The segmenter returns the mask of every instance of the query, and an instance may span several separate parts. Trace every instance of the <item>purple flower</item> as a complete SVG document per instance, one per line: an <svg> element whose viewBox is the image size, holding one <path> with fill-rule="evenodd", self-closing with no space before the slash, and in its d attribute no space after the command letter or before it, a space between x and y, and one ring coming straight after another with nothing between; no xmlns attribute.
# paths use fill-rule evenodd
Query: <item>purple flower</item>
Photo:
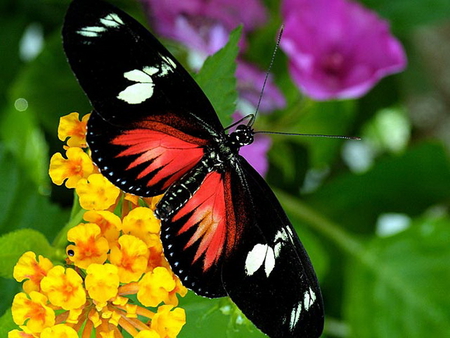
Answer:
<svg viewBox="0 0 450 338"><path fill-rule="evenodd" d="M241 24L243 25L244 33L251 31L265 23L266 19L266 10L259 0L247 0L245 3L245 10L243 10L243 5L241 0L214 0L210 1L200 0L187 0L183 1L175 0L141 0L150 4L151 17L155 19L153 21L155 28L159 34L178 41L199 52L200 51L208 55L213 54L225 45L228 40L229 32Z"/></svg>
<svg viewBox="0 0 450 338"><path fill-rule="evenodd" d="M236 75L237 79L237 85L240 96L241 104L250 104L250 111L245 111L245 113L254 113L260 96L266 74L265 72L248 63L238 60ZM259 110L262 113L272 112L274 110L284 108L286 103L283 95L273 82L270 76L265 87Z"/></svg>
<svg viewBox="0 0 450 338"><path fill-rule="evenodd" d="M254 141L251 145L247 146L241 148L240 153L253 167L260 175L264 177L268 171L269 165L267 153L271 146L272 141L269 137L257 134Z"/></svg>
<svg viewBox="0 0 450 338"><path fill-rule="evenodd" d="M342 0L284 0L282 9L285 25L284 34L281 41L281 47L289 57L289 67L291 75L296 83L305 94L317 100L352 98L360 97L368 91L384 76L401 71L406 67L406 57L402 46L398 40L390 34L387 22L381 19L373 12L352 1Z"/></svg>
<svg viewBox="0 0 450 338"><path fill-rule="evenodd" d="M266 20L266 9L259 0L246 0L245 5L245 10L242 10L242 0L188 0L184 1L164 0L141 0L149 3L151 15L156 29L159 33L169 38L174 39L184 44L190 49L189 58L191 66L195 69L199 69L208 55L214 54L227 43L230 31L240 24L243 24L244 33L241 39L241 52L245 43L245 34L264 24ZM238 89L240 96L240 109L250 113L254 113L264 81L265 72L239 59L236 75L238 83ZM264 96L259 110L264 113L283 108L285 104L285 100L282 94L269 77L265 90Z"/></svg>

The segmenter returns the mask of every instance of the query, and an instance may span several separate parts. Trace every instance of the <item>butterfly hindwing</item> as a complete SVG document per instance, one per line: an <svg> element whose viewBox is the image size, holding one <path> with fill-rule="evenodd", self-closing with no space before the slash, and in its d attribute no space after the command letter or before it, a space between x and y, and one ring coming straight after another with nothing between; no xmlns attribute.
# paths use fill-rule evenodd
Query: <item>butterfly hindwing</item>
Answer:
<svg viewBox="0 0 450 338"><path fill-rule="evenodd" d="M239 156L239 163L236 167L231 187L237 223L240 228L240 240L224 264L222 277L225 290L231 298L248 318L260 329L271 337L319 337L323 328L323 303L319 285L309 258L295 231L277 199L261 176L250 166L246 160Z"/></svg>
<svg viewBox="0 0 450 338"><path fill-rule="evenodd" d="M228 295L254 324L271 337L318 337L322 331L323 321L323 306L321 292L309 258L285 213L273 193L258 173L242 157L236 156L237 161L223 173L213 172L208 174L199 188L184 206L167 221L162 221L162 235L166 256L175 271L186 286L203 296L214 297Z"/></svg>
<svg viewBox="0 0 450 338"><path fill-rule="evenodd" d="M200 295L212 298L228 295L223 288L222 277L222 267L232 249L237 237L234 211L232 207L230 173L228 172L222 173L212 172L207 174L201 185L184 206L167 221L163 220L161 226L161 236L163 240L164 252L175 273L179 276L184 285L188 287Z"/></svg>

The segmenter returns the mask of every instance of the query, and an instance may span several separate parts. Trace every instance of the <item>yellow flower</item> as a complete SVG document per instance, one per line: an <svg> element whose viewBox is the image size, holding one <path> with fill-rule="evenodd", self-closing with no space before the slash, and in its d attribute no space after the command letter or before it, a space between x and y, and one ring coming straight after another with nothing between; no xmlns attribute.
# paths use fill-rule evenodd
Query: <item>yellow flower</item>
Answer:
<svg viewBox="0 0 450 338"><path fill-rule="evenodd" d="M128 215L123 218L122 227L122 231L126 234L130 234L135 236L139 238L144 241L148 246L148 240L149 234L159 234L160 230L160 222L154 215L153 210L143 207L137 207L129 212Z"/></svg>
<svg viewBox="0 0 450 338"><path fill-rule="evenodd" d="M48 272L53 266L50 260L39 255L39 261L36 260L36 254L30 251L23 254L14 268L13 277L19 282L27 279L23 285L24 291L29 294L32 291L40 291L40 282L42 278L46 276Z"/></svg>
<svg viewBox="0 0 450 338"><path fill-rule="evenodd" d="M79 113L74 112L62 117L61 116L58 131L58 137L61 141L65 141L68 137L67 145L70 147L86 147L86 127L90 114L84 115L81 121L79 119Z"/></svg>
<svg viewBox="0 0 450 338"><path fill-rule="evenodd" d="M79 197L81 207L86 210L103 210L107 209L115 203L118 196L119 196L120 190L111 183L101 174L92 174L86 179L80 179L76 186L76 191Z"/></svg>
<svg viewBox="0 0 450 338"><path fill-rule="evenodd" d="M111 264L90 264L86 271L87 273L85 280L85 286L87 291L89 295L96 303L98 307L102 307L106 306L106 302L111 299L117 296L119 284L118 268Z"/></svg>
<svg viewBox="0 0 450 338"><path fill-rule="evenodd" d="M61 266L56 266L50 270L48 274L41 282L41 287L43 291L48 297L52 304L61 307L66 310L76 309L82 306L86 301L86 293L83 287L83 281L80 275L74 270L70 268L65 269Z"/></svg>
<svg viewBox="0 0 450 338"><path fill-rule="evenodd" d="M103 338L115 338L115 331L113 330L108 331L110 332L100 332L100 337Z"/></svg>
<svg viewBox="0 0 450 338"><path fill-rule="evenodd" d="M52 327L47 328L43 330L40 336L40 338L78 338L78 334L77 333L73 328L63 324L59 324Z"/></svg>
<svg viewBox="0 0 450 338"><path fill-rule="evenodd" d="M155 307L164 301L165 302L169 297L169 293L175 288L176 284L173 274L163 267L156 267L153 271L146 273L142 279L139 282L138 300L145 306Z"/></svg>
<svg viewBox="0 0 450 338"><path fill-rule="evenodd" d="M116 242L119 236L122 221L118 216L113 213L109 211L86 211L83 216L84 220L90 223L94 223L98 225L101 230L101 234L107 239L110 244Z"/></svg>
<svg viewBox="0 0 450 338"><path fill-rule="evenodd" d="M34 334L25 327L23 327L21 328L25 331L20 331L16 329L9 332L8 333L8 338L34 338L37 336Z"/></svg>
<svg viewBox="0 0 450 338"><path fill-rule="evenodd" d="M161 338L161 337L156 331L152 330L142 330L144 331L140 331L135 337L136 338Z"/></svg>
<svg viewBox="0 0 450 338"><path fill-rule="evenodd" d="M77 266L84 269L88 267L90 264L97 263L101 264L105 262L107 258L107 253L109 249L109 245L107 239L101 235L101 228L96 224L89 223L85 224L80 224L69 230L67 234L67 237L69 241L74 243L74 245L68 245L66 252L72 251L71 256L69 253L69 259Z"/></svg>
<svg viewBox="0 0 450 338"><path fill-rule="evenodd" d="M158 266L162 266L169 267L169 265L163 253L163 249L159 234L149 234L146 239L146 243L150 252L150 256L148 264L149 270L150 270Z"/></svg>
<svg viewBox="0 0 450 338"><path fill-rule="evenodd" d="M158 332L161 337L170 338L175 338L181 330L186 321L186 317L184 309L180 308L175 308L172 312L171 309L174 308L170 305L163 305L158 308L158 312L153 316L151 324L151 328Z"/></svg>
<svg viewBox="0 0 450 338"><path fill-rule="evenodd" d="M119 271L119 278L122 283L127 283L138 280L147 269L147 267L149 252L145 243L137 237L129 235L122 235L118 241L118 246L112 247L109 259L111 263L117 266Z"/></svg>
<svg viewBox="0 0 450 338"><path fill-rule="evenodd" d="M44 328L55 325L55 313L47 304L47 297L39 292L33 291L28 295L22 292L23 293L18 293L14 298L12 306L12 314L14 322L18 325L26 324L26 327L32 332L41 332Z"/></svg>
<svg viewBox="0 0 450 338"><path fill-rule="evenodd" d="M65 181L66 188L75 188L78 181L82 178L87 178L94 170L94 166L92 161L88 155L80 148L76 147L67 148L66 154L67 160L60 153L56 153L51 157L49 170L49 174L54 184L61 185Z"/></svg>
<svg viewBox="0 0 450 338"><path fill-rule="evenodd" d="M66 249L67 255L66 264L72 262L77 268L66 268L59 265L53 266L51 261L32 252L24 253L14 268L14 276L17 281L24 281L23 287L26 292L17 294L12 305L12 317L21 330L13 330L8 333L8 338L75 338L80 337L123 338L124 334L136 338L175 338L185 323L185 311L180 308L174 308L178 303L177 295L185 296L187 290L173 273L164 257L160 236L160 222L154 215L153 211L160 197L141 199L136 196L123 193L100 174L93 173L95 168L88 154L78 147L85 147L86 115L80 123L76 112L60 119L59 137L65 141L68 137L67 159L56 153L52 158L49 173L56 184L64 184L70 188L75 187L81 207L86 210L83 217L87 223L82 223L67 231L67 239L71 242ZM147 203L151 208L138 207ZM150 306L156 309L149 309L143 306Z"/></svg>

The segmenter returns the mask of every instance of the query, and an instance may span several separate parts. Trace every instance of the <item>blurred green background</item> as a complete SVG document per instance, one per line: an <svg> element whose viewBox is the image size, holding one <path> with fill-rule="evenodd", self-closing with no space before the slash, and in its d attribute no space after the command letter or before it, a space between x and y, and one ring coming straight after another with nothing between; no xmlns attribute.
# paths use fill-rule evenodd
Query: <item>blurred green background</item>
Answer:
<svg viewBox="0 0 450 338"><path fill-rule="evenodd" d="M326 325L323 337L444 337L450 335L450 225L449 213L450 191L450 4L448 0L364 0L364 4L389 20L394 34L404 43L409 63L405 72L384 79L364 97L358 100L315 102L301 96L288 77L285 56L279 51L272 72L288 100L288 109L259 117L254 128L274 131L352 135L363 137L362 141L273 136L273 146L269 153L270 167L267 179L291 218L312 260L322 286L326 310ZM82 114L89 112L90 105L75 80L63 55L60 32L68 1L56 0L0 0L0 237L0 289L1 337L12 327L9 309L13 297L20 289L20 285L12 280L12 265L23 252L30 249L51 256L54 249L50 244L69 218L73 198L72 191L51 184L47 172L50 155L63 149L57 137L57 125L61 116L76 110ZM179 304L187 310L188 322L180 337L227 337L262 337L257 330L238 321L236 315L223 314L229 303L225 299L210 301L191 294ZM257 60L265 70L274 42L269 36L281 22L275 22L255 33L249 47L248 59ZM138 4L130 0L120 0L119 6L139 18L145 18ZM28 229L21 244L8 245L10 233L19 229ZM275 11L279 3L267 1L267 6Z"/></svg>

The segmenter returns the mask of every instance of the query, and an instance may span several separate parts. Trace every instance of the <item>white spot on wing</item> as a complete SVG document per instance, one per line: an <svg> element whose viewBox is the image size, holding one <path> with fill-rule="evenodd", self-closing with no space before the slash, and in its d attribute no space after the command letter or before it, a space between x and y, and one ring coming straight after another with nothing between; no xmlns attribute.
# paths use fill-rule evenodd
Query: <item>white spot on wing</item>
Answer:
<svg viewBox="0 0 450 338"><path fill-rule="evenodd" d="M154 85L153 83L138 83L129 86L118 94L117 98L122 100L130 104L138 104L144 101L149 98L153 95L153 91Z"/></svg>
<svg viewBox="0 0 450 338"><path fill-rule="evenodd" d="M302 308L302 303L301 301L292 309L291 313L289 325L291 331L293 331L295 328L300 318L300 316Z"/></svg>
<svg viewBox="0 0 450 338"><path fill-rule="evenodd" d="M166 76L169 72L173 72L176 67L176 66L175 62L171 59L169 57L160 55L162 58L164 62L161 65L161 71L160 76L162 77Z"/></svg>
<svg viewBox="0 0 450 338"><path fill-rule="evenodd" d="M268 247L267 253L265 259L265 271L267 278L275 267L275 255L274 250L270 247Z"/></svg>
<svg viewBox="0 0 450 338"><path fill-rule="evenodd" d="M263 265L267 250L268 245L260 244L256 244L253 248L248 254L245 263L245 268L246 274L250 276L252 275Z"/></svg>
<svg viewBox="0 0 450 338"><path fill-rule="evenodd" d="M317 297L316 296L316 295L310 287L309 290L304 293L304 298L303 302L305 310L308 311L311 306L313 305Z"/></svg>
<svg viewBox="0 0 450 338"><path fill-rule="evenodd" d="M99 26L89 26L81 28L77 33L85 37L93 38L101 36L101 34L105 32L110 28L116 28L124 24L121 18L115 13L112 13L107 15L99 20Z"/></svg>
<svg viewBox="0 0 450 338"><path fill-rule="evenodd" d="M152 75L152 73L147 73L146 68L144 68L144 71L138 70L137 69L130 71L124 73L124 77L131 81L139 82L143 83L148 82L153 82L153 81L150 75Z"/></svg>
<svg viewBox="0 0 450 338"><path fill-rule="evenodd" d="M86 37L96 37L100 35L100 33L107 31L105 27L93 26L87 26L89 27L85 27L78 31L76 32L79 34Z"/></svg>
<svg viewBox="0 0 450 338"><path fill-rule="evenodd" d="M276 261L280 254L282 249L286 242L290 241L293 242L291 238L284 228L276 233L273 240L274 245L273 247L266 244L259 243L254 246L252 250L248 253L245 264L245 270L247 275L251 276L259 269L264 265L264 270L267 277L269 276L275 267ZM287 227L288 231L290 229Z"/></svg>
<svg viewBox="0 0 450 338"><path fill-rule="evenodd" d="M122 20L117 14L113 13L112 13L99 20L104 26L117 28L119 26L124 24Z"/></svg>
<svg viewBox="0 0 450 338"><path fill-rule="evenodd" d="M245 263L245 270L247 275L250 276L260 269L264 264L264 271L267 277L268 277L273 270L275 266L275 254L273 250L270 246L263 244L256 244L253 248L248 254Z"/></svg>
<svg viewBox="0 0 450 338"><path fill-rule="evenodd" d="M155 85L152 76L157 77L162 77L167 75L169 71L173 72L176 66L174 62L167 57L161 56L162 60L161 64L156 66L145 66L142 70L136 69L126 72L123 75L125 78L136 83L129 86L118 94L117 98L131 104L138 104L152 97Z"/></svg>

